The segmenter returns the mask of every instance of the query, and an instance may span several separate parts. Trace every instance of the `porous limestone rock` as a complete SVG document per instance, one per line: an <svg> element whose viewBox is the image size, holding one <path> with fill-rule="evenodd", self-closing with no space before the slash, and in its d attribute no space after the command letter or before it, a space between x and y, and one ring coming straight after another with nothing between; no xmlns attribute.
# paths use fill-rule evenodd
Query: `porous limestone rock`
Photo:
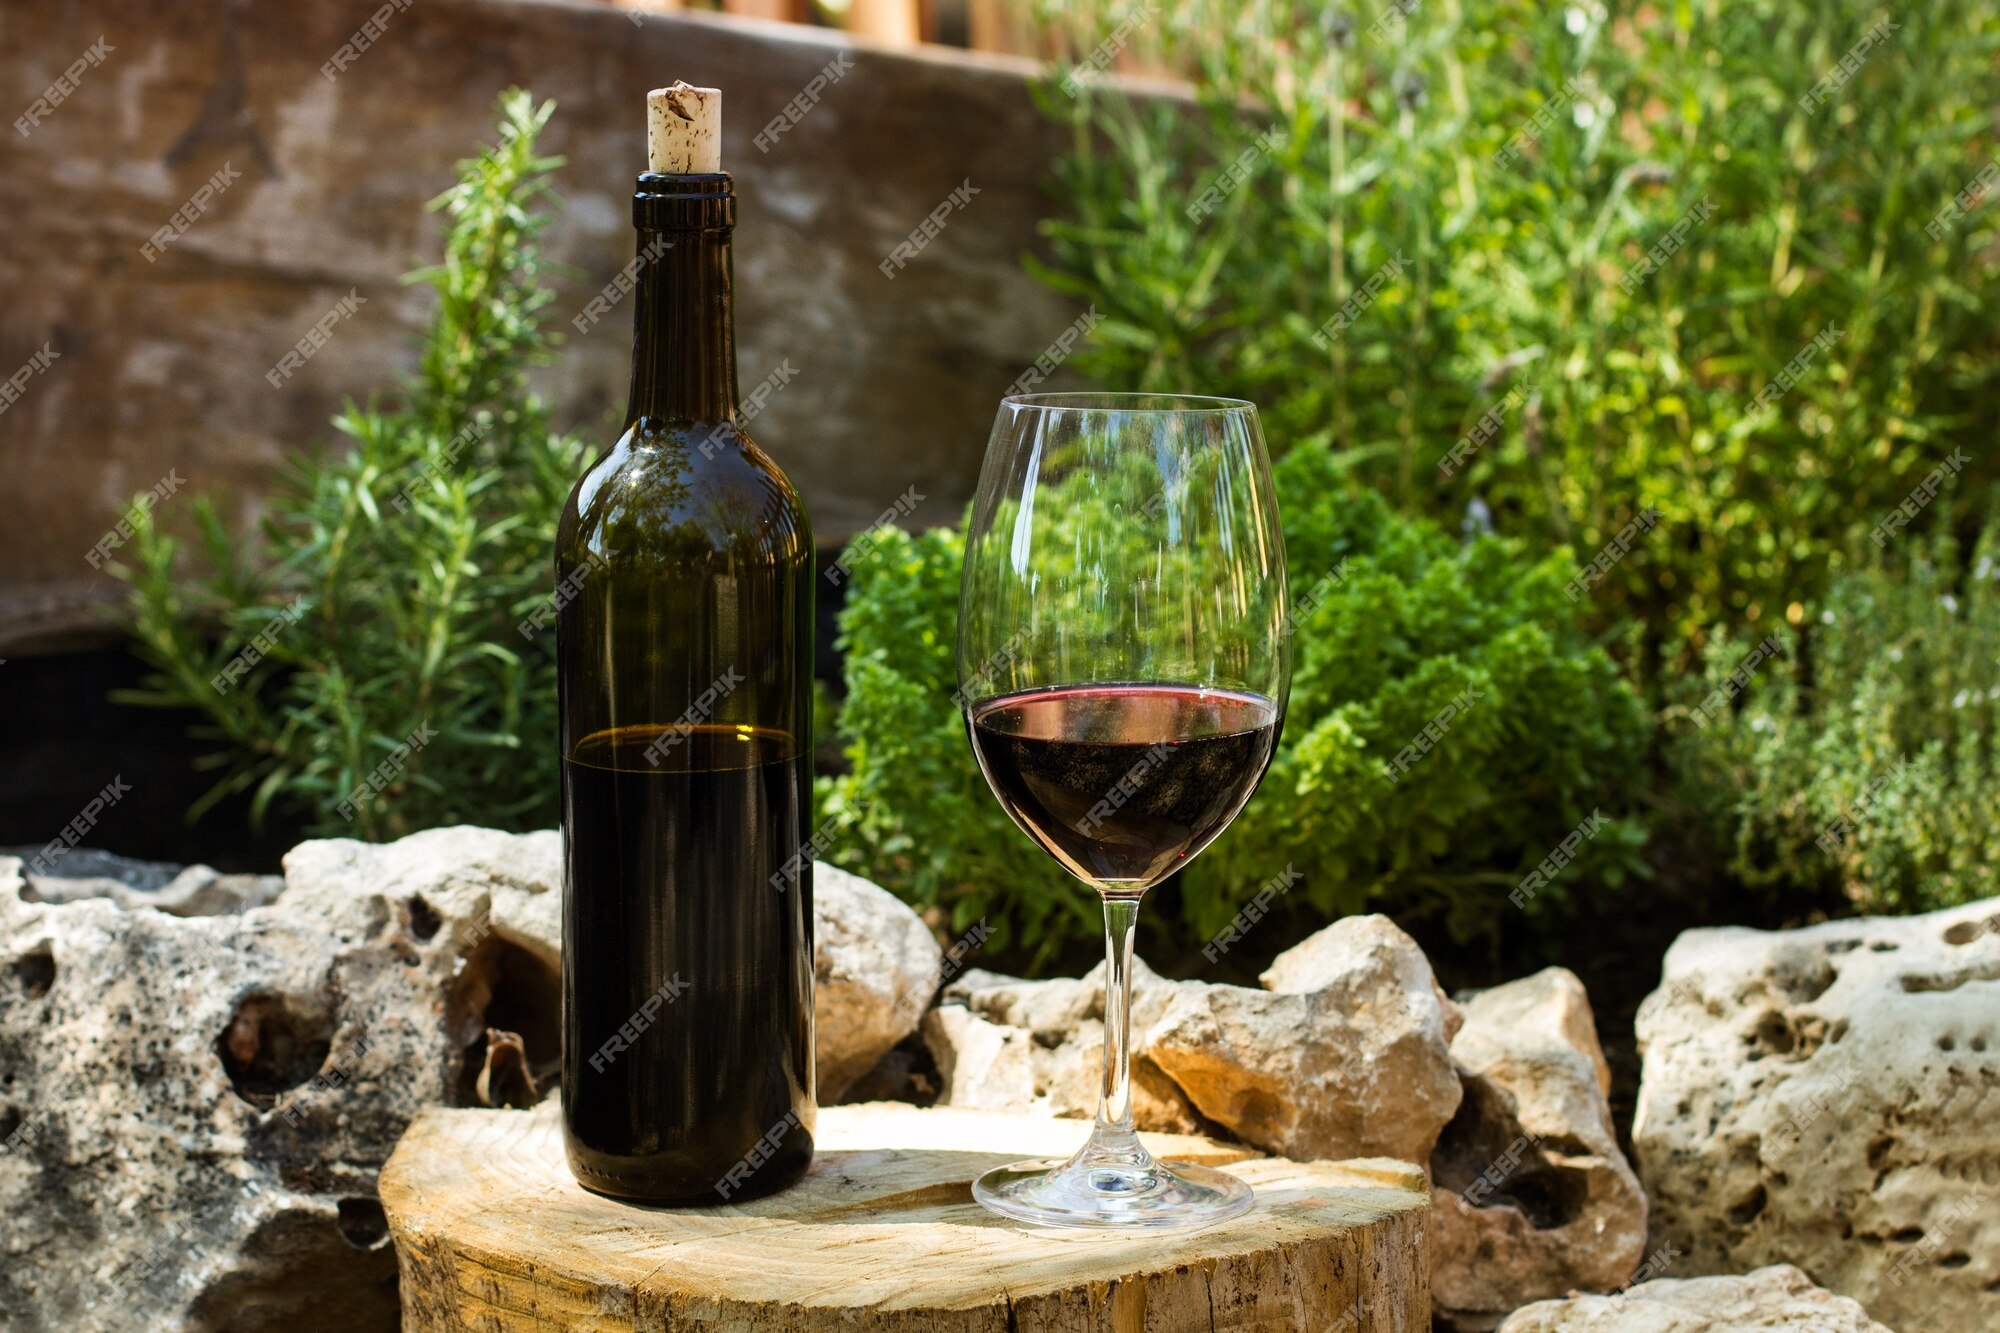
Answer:
<svg viewBox="0 0 2000 1333"><path fill-rule="evenodd" d="M376 1170L421 1105L465 1102L468 1051L452 1034L484 1027L494 964L470 959L452 931L414 939L403 922L383 917L362 930L276 906L233 915L183 918L94 898L63 904L26 901L16 861L0 861L0 1301L12 1329L114 1333L137 1328L292 1329L313 1326L337 1301L345 1328L388 1331L396 1327L395 1264L374 1192Z"/></svg>
<svg viewBox="0 0 2000 1333"><path fill-rule="evenodd" d="M46 855L44 847L0 848L0 856L18 856L23 860L24 897L44 902L69 902L91 897L109 898L126 907L150 906L177 916L219 915L269 903L284 888L281 875L225 874L204 865L187 866L138 860L88 848L72 848L36 867L36 857Z"/></svg>
<svg viewBox="0 0 2000 1333"><path fill-rule="evenodd" d="M946 1005L930 1010L923 1019L922 1033L939 1071L938 1104L971 1109L1003 1111L1050 1110L1038 1102L1032 1040L1026 1031L990 1021L962 1005Z"/></svg>
<svg viewBox="0 0 2000 1333"><path fill-rule="evenodd" d="M397 1326L396 1266L375 1192L375 1174L417 1109L492 1099L517 1104L550 1094L560 1048L560 836L449 827L378 846L340 839L302 844L286 858L287 884L273 903L223 915L173 916L106 893L55 903L31 895L17 859L0 858L0 1309L10 1330L91 1333L174 1327L248 1332L320 1327L335 1308L342 1329L388 1332ZM819 975L825 979L820 1035L852 1065L912 1030L935 982L938 952L914 914L862 879L820 872L829 888L816 896Z"/></svg>
<svg viewBox="0 0 2000 1333"><path fill-rule="evenodd" d="M1307 989L1266 990L1164 979L1137 965L1133 1016L1135 1117L1142 1128L1219 1130L1265 1150L1299 1159L1387 1156L1423 1163L1460 1101L1460 1087L1448 1051L1448 1008L1420 948L1385 918L1371 915L1338 921L1277 962L1265 980ZM968 1069L973 1055L952 1046L960 1038L1006 1058L979 1078L953 1077L940 1099L977 1094L983 1105L1089 1116L1095 1108L1102 1046L1102 967L1080 980L1028 982L976 972L947 988L945 1002L963 1004L973 1017L1009 1030L997 1037L978 1024L939 1015L924 1029L940 1069ZM1009 1053L1016 1044L1027 1053L1025 1063Z"/></svg>
<svg viewBox="0 0 2000 1333"><path fill-rule="evenodd" d="M348 919L382 910L419 923L450 916L489 920L495 937L525 949L553 969L561 967L561 834L553 830L519 835L463 826L428 830L382 846L347 840L308 841L287 855L284 904ZM829 1103L917 1026L938 984L941 953L929 930L909 907L870 881L824 863L813 868L814 889L816 1062L819 1099ZM553 1072L530 1047L538 1080Z"/></svg>
<svg viewBox="0 0 2000 1333"><path fill-rule="evenodd" d="M837 1102L849 1087L918 1026L940 983L943 953L931 932L907 905L873 882L822 862L813 868L816 1056L818 1095L823 1103Z"/></svg>
<svg viewBox="0 0 2000 1333"><path fill-rule="evenodd" d="M1029 981L978 970L966 972L945 989L942 1005L925 1017L924 1035L940 1074L939 1104L978 1109L1040 1112L1060 1116L1094 1118L1102 1082L1104 967L1102 963L1082 978ZM1131 1060L1134 1123L1143 1130L1197 1134L1211 1130L1186 1097L1139 1049ZM1164 1009L1178 983L1165 980L1135 958L1132 1030L1140 1034Z"/></svg>
<svg viewBox="0 0 2000 1333"><path fill-rule="evenodd" d="M1464 1007L1464 1025L1450 1046L1466 1095L1432 1156L1433 1299L1441 1319L1458 1330L1492 1329L1508 1313L1529 1302L1575 1290L1610 1290L1631 1279L1647 1240L1645 1195L1618 1145L1607 1102L1610 1080L1584 987L1567 969L1553 968L1477 994Z"/></svg>
<svg viewBox="0 0 2000 1333"><path fill-rule="evenodd" d="M1893 1333L1890 1329L1870 1318L1860 1304L1817 1287L1798 1267L1776 1264L1745 1275L1653 1280L1616 1295L1590 1295L1538 1302L1518 1310L1501 1325L1498 1333L1781 1333Z"/></svg>
<svg viewBox="0 0 2000 1333"><path fill-rule="evenodd" d="M1335 986L1344 976L1378 970L1407 970L1414 941L1385 915L1373 914L1344 919L1337 928L1322 929L1276 957L1258 979L1264 988L1275 993L1314 993ZM1429 982L1442 1012L1447 1043L1456 1037L1464 1016L1432 975Z"/></svg>
<svg viewBox="0 0 2000 1333"><path fill-rule="evenodd" d="M1666 956L1663 983L1637 1015L1644 1065L1633 1134L1641 1175L1652 1201L1655 1239L1687 1251L1686 1272L1739 1272L1765 1263L1796 1263L1891 1326L1928 1333L1989 1333L2000 1326L2000 1033L2000 900L1918 916L1838 921L1796 930L1705 929L1683 933Z"/></svg>

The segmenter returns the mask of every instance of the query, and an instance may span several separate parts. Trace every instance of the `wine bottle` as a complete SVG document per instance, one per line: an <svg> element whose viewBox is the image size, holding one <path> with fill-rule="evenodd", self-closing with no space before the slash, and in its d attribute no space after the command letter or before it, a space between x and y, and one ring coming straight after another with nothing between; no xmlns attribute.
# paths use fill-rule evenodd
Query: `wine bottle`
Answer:
<svg viewBox="0 0 2000 1333"><path fill-rule="evenodd" d="M649 164L632 201L638 246L632 389L623 435L578 481L561 518L557 537L558 635L565 856L562 1091L567 1158L578 1181L594 1191L657 1204L722 1203L771 1192L795 1181L811 1161L815 1115L810 868L802 854L810 807L812 545L806 513L792 485L738 422L731 300L734 190L718 159L720 92L679 85L649 94Z"/></svg>

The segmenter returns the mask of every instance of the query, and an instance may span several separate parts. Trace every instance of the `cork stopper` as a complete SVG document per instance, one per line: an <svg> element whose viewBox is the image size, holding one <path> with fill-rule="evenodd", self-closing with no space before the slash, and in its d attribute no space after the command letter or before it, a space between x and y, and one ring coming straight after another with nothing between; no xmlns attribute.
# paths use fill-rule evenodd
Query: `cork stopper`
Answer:
<svg viewBox="0 0 2000 1333"><path fill-rule="evenodd" d="M677 175L720 172L720 151L721 90L695 87L679 80L671 86L647 93L649 171Z"/></svg>

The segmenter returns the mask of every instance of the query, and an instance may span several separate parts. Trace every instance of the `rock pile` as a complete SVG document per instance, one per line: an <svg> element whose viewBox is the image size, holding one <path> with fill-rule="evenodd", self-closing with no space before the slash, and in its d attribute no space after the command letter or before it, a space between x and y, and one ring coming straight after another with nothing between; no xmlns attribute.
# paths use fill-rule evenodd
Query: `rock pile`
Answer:
<svg viewBox="0 0 2000 1333"><path fill-rule="evenodd" d="M1607 1102L1610 1080L1583 985L1567 970L1553 968L1471 997L1450 1050L1465 1089L1464 1100L1430 1159L1433 1185L1433 1294L1440 1314L1459 1330L1491 1329L1508 1313L1531 1301L1573 1290L1606 1291L1627 1281L1641 1261L1647 1236L1645 1195L1618 1145Z"/></svg>
<svg viewBox="0 0 2000 1333"><path fill-rule="evenodd" d="M1645 1196L1618 1146L1607 1103L1609 1077L1582 985L1557 968L1474 997L1463 1010L1441 993L1421 949L1385 917L1367 916L1337 921L1275 960L1258 989L1163 979L1141 965L1134 969L1134 1115L1142 1129L1223 1133L1294 1159L1382 1156L1429 1164L1434 1182L1432 1283L1440 1315L1459 1330L1490 1329L1522 1303L1578 1289L1610 1289L1630 1278L1647 1239ZM944 1082L940 1100L954 1106L1092 1116L1101 1075L1103 988L1102 967L1080 980L1024 981L976 971L951 985L922 1028Z"/></svg>
<svg viewBox="0 0 2000 1333"><path fill-rule="evenodd" d="M1687 1252L1686 1272L1738 1272L1769 1263L1796 1263L1894 1327L1926 1333L1985 1333L2000 1326L2000 1028L2000 903L1987 902L1922 916L1841 921L1782 933L1735 928L1690 931L1667 954L1662 987L1641 1008L1637 1025L1645 1060L1633 1136L1658 1241Z"/></svg>
<svg viewBox="0 0 2000 1333"><path fill-rule="evenodd" d="M1256 988L1170 980L1136 968L1134 1106L1142 1129L1227 1135L1293 1159L1391 1157L1429 1167L1433 1288L1439 1327L1458 1333L1721 1333L1743 1330L1970 1333L2000 1328L2000 930L2000 903L1917 917L1839 922L1790 932L1692 930L1667 955L1663 985L1639 1012L1645 1066L1634 1131L1639 1173L1621 1155L1607 1104L1609 1078L1582 984L1559 968L1452 1001L1413 940L1381 916L1340 920L1277 958ZM357 1331L396 1327L396 1268L375 1194L375 1175L411 1117L427 1104L529 1106L550 1095L559 1056L560 837L455 827L380 846L331 839L294 848L282 879L147 865L81 852L47 875L0 856L0 1311L27 1332L168 1326L241 1331L313 1326L332 1307ZM962 967L973 945L944 954L917 915L869 881L820 866L814 891L820 1099L875 1095L928 1050L946 1105L1088 1118L1097 1103L1103 1035L1103 972L1031 982Z"/></svg>
<svg viewBox="0 0 2000 1333"><path fill-rule="evenodd" d="M430 831L381 847L343 840L304 843L287 858L284 888L270 904L241 910L242 894L209 895L228 915L200 915L196 890L172 898L184 916L141 907L168 884L135 883L128 867L103 877L103 896L46 902L12 858L0 861L0 1309L23 1331L181 1327L241 1330L322 1327L331 1308L347 1330L396 1328L396 1267L375 1193L375 1175L413 1114L424 1105L523 1104L548 1093L559 1052L560 837L553 833L518 835L458 827ZM821 869L815 887L820 1065L834 1086L911 1032L937 983L939 950L915 915L868 881Z"/></svg>
<svg viewBox="0 0 2000 1333"><path fill-rule="evenodd" d="M1500 1333L1758 1333L1795 1330L1799 1333L1892 1333L1869 1317L1857 1302L1820 1289L1797 1267L1782 1265L1759 1269L1747 1275L1658 1280L1642 1283L1614 1296L1592 1295L1540 1302L1520 1309L1500 1326Z"/></svg>
<svg viewBox="0 0 2000 1333"><path fill-rule="evenodd" d="M1273 1153L1301 1160L1386 1156L1424 1162L1461 1100L1448 1042L1458 1018L1417 944L1382 916L1338 921L1274 962L1262 989L1162 979L1142 964L1136 967L1133 1017L1135 1118L1142 1129L1221 1132ZM985 972L970 972L947 988L942 1006L926 1016L923 1030L944 1081L942 1104L1090 1117L1098 1096L1103 1044L1103 970L1101 966L1082 979L1029 982Z"/></svg>

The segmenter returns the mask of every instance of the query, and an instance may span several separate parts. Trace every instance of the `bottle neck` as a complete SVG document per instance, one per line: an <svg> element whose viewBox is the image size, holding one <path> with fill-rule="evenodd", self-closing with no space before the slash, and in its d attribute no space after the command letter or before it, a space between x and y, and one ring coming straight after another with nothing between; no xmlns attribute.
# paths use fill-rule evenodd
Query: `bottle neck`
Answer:
<svg viewBox="0 0 2000 1333"><path fill-rule="evenodd" d="M736 360L733 331L731 232L728 225L685 229L654 229L641 225L639 234L632 386L628 422L643 419L720 423L732 419L737 401Z"/></svg>

